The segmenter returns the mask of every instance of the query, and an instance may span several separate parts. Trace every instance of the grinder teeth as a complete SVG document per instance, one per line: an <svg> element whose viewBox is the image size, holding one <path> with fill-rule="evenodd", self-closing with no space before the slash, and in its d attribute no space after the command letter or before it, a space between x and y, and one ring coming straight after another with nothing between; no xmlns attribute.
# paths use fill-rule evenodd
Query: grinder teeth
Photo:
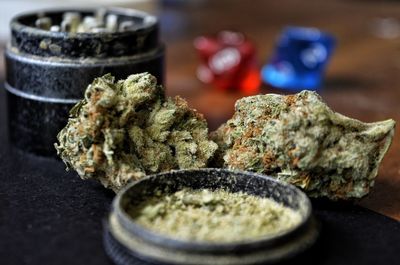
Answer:
<svg viewBox="0 0 400 265"><path fill-rule="evenodd" d="M135 28L136 24L133 20L126 20L126 18L122 19L116 14L107 14L107 10L104 8L98 8L94 15L95 16L89 15L82 17L81 13L77 12L65 12L62 17L62 20L60 24L53 24L51 17L39 17L35 22L35 27L45 30L49 30L55 32L82 33L122 32L132 30Z"/></svg>

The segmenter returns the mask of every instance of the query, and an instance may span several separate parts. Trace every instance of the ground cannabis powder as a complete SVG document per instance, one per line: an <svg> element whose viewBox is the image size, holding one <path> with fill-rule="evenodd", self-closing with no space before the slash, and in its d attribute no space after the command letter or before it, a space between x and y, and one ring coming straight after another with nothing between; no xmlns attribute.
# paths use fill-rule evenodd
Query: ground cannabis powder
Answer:
<svg viewBox="0 0 400 265"><path fill-rule="evenodd" d="M139 204L135 205L128 209L128 213L137 223L150 230L176 239L185 240L216 242L230 242L251 240L285 231L297 225L301 219L301 215L292 209L276 202L271 199L259 197L243 193L232 193L221 189L213 191L205 189L200 190L184 189L171 194L160 193Z"/></svg>

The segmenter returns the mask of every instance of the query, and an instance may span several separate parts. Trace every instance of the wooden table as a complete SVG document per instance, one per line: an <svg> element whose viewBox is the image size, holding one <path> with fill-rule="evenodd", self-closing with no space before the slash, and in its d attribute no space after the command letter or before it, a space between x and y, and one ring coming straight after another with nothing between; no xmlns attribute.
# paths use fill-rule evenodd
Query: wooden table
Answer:
<svg viewBox="0 0 400 265"><path fill-rule="evenodd" d="M266 62L273 49L275 39L285 25L293 25L317 27L332 33L338 38L338 45L327 72L326 81L321 95L334 110L346 115L368 122L391 118L400 122L400 38L382 38L377 36L374 29L380 19L391 17L400 21L400 3L393 1L295 1L291 0L269 1L256 0L250 1L229 0L219 1L205 1L199 4L168 8L162 11L163 37L167 44L167 93L172 96L180 95L186 98L192 107L205 114L211 129L215 129L232 115L234 102L243 96L238 92L223 93L199 82L195 76L198 59L192 44L194 38L199 35L214 33L220 30L231 29L242 31L257 44L260 65ZM371 194L357 202L363 206L400 220L400 130L398 125L393 143L382 164ZM284 92L264 86L260 93L282 93Z"/></svg>

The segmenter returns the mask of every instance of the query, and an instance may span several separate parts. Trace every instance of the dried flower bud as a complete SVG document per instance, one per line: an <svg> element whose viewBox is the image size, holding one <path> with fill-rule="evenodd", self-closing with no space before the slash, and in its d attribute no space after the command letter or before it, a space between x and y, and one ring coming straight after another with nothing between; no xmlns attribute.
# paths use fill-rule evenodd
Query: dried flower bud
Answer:
<svg viewBox="0 0 400 265"><path fill-rule="evenodd" d="M377 174L379 165L390 145L394 134L395 121L389 120L372 123L365 123L344 116L331 110L315 92L303 91L295 95L285 96L272 94L249 97L237 101L235 114L228 122L212 133L212 137L219 145L217 164L227 168L261 172L293 184L305 190L312 197L326 196L332 199L358 197L368 194Z"/></svg>
<svg viewBox="0 0 400 265"><path fill-rule="evenodd" d="M87 88L84 99L78 103L71 109L68 124L58 134L59 143L55 145L58 153L68 167L75 169L83 179L92 178L99 179L104 186L117 190L124 186L129 180L136 180L146 175L173 169L196 168L206 167L217 148L217 144L208 139L208 131L206 122L202 115L189 108L185 100L178 97L174 99L165 98L163 87L158 85L155 77L147 73L130 75L126 80L115 82L113 77L109 74L96 79Z"/></svg>

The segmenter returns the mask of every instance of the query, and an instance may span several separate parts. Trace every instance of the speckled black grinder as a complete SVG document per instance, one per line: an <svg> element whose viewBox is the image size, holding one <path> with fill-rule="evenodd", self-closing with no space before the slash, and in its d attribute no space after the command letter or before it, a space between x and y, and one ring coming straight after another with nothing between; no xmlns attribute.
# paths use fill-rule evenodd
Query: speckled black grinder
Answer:
<svg viewBox="0 0 400 265"><path fill-rule="evenodd" d="M290 264L296 264L295 257L316 242L319 232L319 228L312 214L312 207L308 198L303 192L291 185L276 180L270 177L250 172L231 171L225 169L209 168L207 169L170 171L150 176L129 184L117 194L114 199L111 212L104 224L104 242L107 254L118 265L169 265L173 264L186 265L238 265L271 264L286 260ZM290 208L300 214L301 222L289 230L274 235L256 238L251 240L224 243L214 242L188 241L172 238L146 229L135 222L128 213L127 209L152 195L156 190L171 193L186 188L195 189L223 189L232 192L242 192L264 198L269 198Z"/></svg>
<svg viewBox="0 0 400 265"><path fill-rule="evenodd" d="M97 10L56 10L37 12L16 16L11 22L11 40L5 52L6 70L6 81L5 85L7 92L9 133L10 141L20 149L37 154L46 156L55 154L54 145L58 131L66 125L69 109L82 97L85 89L95 78L111 72L117 79L124 79L130 74L147 71L156 76L161 84L163 81L164 47L160 42L158 34L158 22L155 17L145 13L129 9L104 9L105 17L110 14L117 19L118 24L126 22L130 23L131 27L122 31L118 30L111 32L93 32L77 33L45 30L34 26L39 17L50 18L54 24L62 24L63 16L66 12L78 12L83 16L95 16Z"/></svg>

